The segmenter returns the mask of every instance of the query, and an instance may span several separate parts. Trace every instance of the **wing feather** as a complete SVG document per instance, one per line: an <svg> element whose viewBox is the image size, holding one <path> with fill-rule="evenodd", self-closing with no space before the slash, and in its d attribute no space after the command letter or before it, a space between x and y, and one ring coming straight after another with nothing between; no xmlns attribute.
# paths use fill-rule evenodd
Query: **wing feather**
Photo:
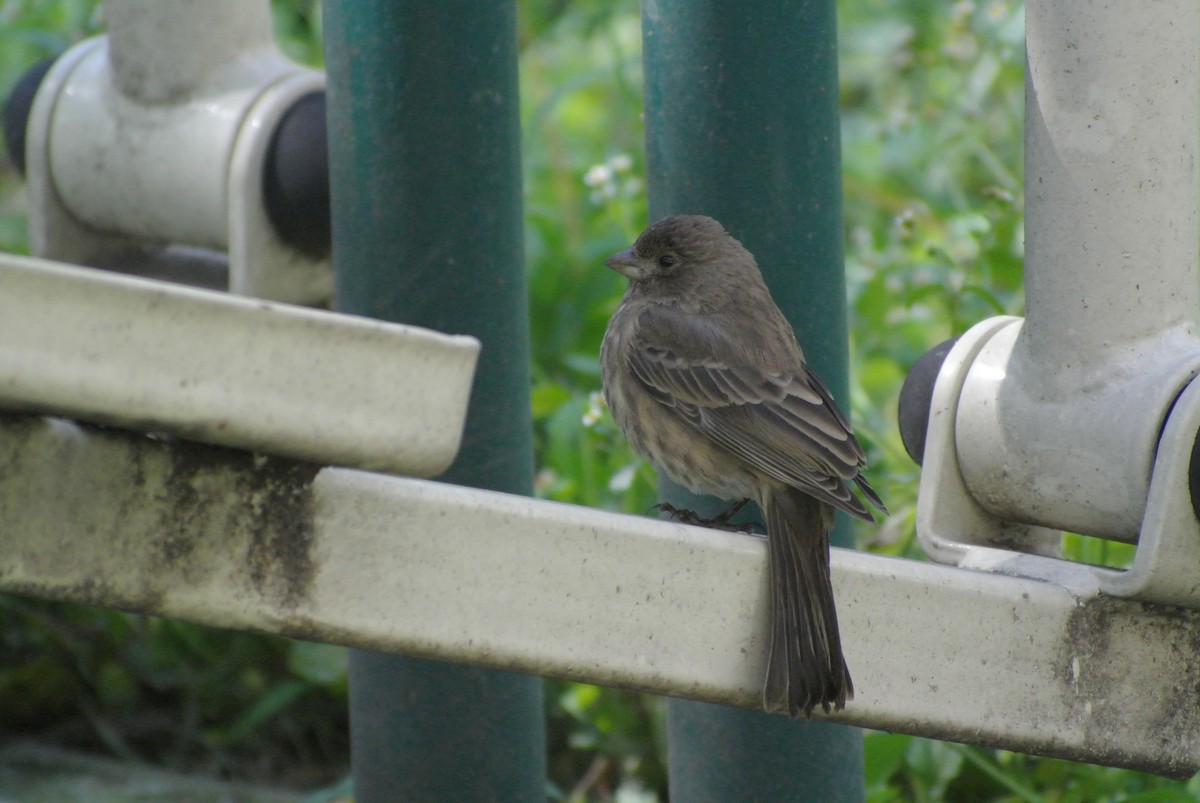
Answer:
<svg viewBox="0 0 1200 803"><path fill-rule="evenodd" d="M633 374L659 402L674 408L682 418L758 471L866 520L873 516L851 490L849 483L857 484L874 505L880 500L859 473L865 464L864 453L828 390L800 358L792 371L772 372L727 356L739 354L733 344L721 342L723 334L711 325L701 330L703 356L688 358L666 345L673 342L680 351L695 343L688 338L696 332L669 332L671 321L656 313L652 325L639 326L628 353Z"/></svg>

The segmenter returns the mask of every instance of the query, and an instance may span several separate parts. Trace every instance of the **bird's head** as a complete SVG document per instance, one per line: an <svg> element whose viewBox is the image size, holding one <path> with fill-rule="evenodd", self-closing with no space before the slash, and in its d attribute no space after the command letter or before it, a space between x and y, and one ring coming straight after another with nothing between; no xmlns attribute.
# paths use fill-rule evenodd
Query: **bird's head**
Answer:
<svg viewBox="0 0 1200 803"><path fill-rule="evenodd" d="M753 258L737 240L728 234L722 225L711 217L699 215L681 215L664 218L646 229L631 247L615 254L606 261L605 265L636 282L685 276L697 267L709 265L729 266L747 263L753 265Z"/></svg>

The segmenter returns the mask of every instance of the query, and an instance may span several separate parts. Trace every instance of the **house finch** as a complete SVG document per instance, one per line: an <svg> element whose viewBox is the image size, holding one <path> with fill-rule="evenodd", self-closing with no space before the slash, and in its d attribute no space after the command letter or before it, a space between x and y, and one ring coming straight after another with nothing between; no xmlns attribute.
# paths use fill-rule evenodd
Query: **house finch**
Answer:
<svg viewBox="0 0 1200 803"><path fill-rule="evenodd" d="M841 709L854 692L842 652L829 571L829 534L837 508L870 522L875 519L848 486L853 482L881 512L885 507L860 472L865 465L863 451L827 389L809 369L793 331L771 297L753 256L712 217L675 215L646 228L631 248L615 254L604 263L630 279L628 288L607 329L601 351L602 381L611 413L634 450L676 482L695 492L733 500L751 499L759 505L767 522L772 608L771 643L762 701L765 711L811 716L814 707Z"/></svg>

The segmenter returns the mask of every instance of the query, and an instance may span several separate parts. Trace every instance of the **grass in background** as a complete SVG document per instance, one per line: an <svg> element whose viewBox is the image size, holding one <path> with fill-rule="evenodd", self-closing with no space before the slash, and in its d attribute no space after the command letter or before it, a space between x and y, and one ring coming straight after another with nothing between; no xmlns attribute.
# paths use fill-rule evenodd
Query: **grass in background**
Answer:
<svg viewBox="0 0 1200 803"><path fill-rule="evenodd" d="M893 512L879 527L859 527L859 547L886 554L921 557L913 535L918 471L900 444L895 403L906 371L925 350L990 315L1021 313L1022 244L1023 4L1011 0L946 4L911 0L842 0L839 4L847 275L854 355L851 408L871 465L870 476ZM533 405L538 466L536 493L544 498L639 514L654 504L654 473L631 453L599 402L598 349L624 282L600 263L627 245L646 223L638 3L634 0L524 0L519 20L527 248L533 334ZM179 767L313 786L346 771L344 650L115 613L4 597L0 602L0 723L5 734L38 732L43 738ZM1179 801L1200 799L1200 781L1177 783L1133 772L883 733L865 734L869 801ZM645 801L667 799L662 700L630 692L551 680L546 682L551 784L555 799ZM0 0L0 92L6 92L29 65L100 29L102 19L93 0ZM310 0L276 0L275 20L285 52L300 61L320 65L320 5ZM11 166L0 160L0 251L25 251L23 187ZM1129 549L1067 538L1067 546L1084 559L1123 560Z"/></svg>

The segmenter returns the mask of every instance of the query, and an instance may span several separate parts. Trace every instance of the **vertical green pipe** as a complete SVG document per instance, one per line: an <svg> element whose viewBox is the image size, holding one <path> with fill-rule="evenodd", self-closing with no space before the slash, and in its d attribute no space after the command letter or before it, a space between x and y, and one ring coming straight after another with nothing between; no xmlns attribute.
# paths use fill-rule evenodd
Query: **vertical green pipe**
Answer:
<svg viewBox="0 0 1200 803"><path fill-rule="evenodd" d="M477 337L483 344L461 452L443 481L527 495L532 489L532 464L527 294L523 258L515 3L490 0L453 0L434 4L409 0L327 0L324 7L337 309ZM542 800L545 795L545 743L540 679L407 657L356 651L350 656L351 753L357 801L363 803L450 800Z"/></svg>
<svg viewBox="0 0 1200 803"><path fill-rule="evenodd" d="M828 384L843 407L848 407L846 303L843 265L835 1L831 0L643 0L648 175L651 219L678 213L705 213L718 219L755 254L777 302L793 324L810 363ZM672 699L668 708L670 787L672 800L701 801L780 800L821 802L858 800L864 797L862 739L857 729L825 723L792 722L781 716ZM842 546L852 543L847 521L841 516L833 539ZM691 502L673 487L666 492L685 504Z"/></svg>

